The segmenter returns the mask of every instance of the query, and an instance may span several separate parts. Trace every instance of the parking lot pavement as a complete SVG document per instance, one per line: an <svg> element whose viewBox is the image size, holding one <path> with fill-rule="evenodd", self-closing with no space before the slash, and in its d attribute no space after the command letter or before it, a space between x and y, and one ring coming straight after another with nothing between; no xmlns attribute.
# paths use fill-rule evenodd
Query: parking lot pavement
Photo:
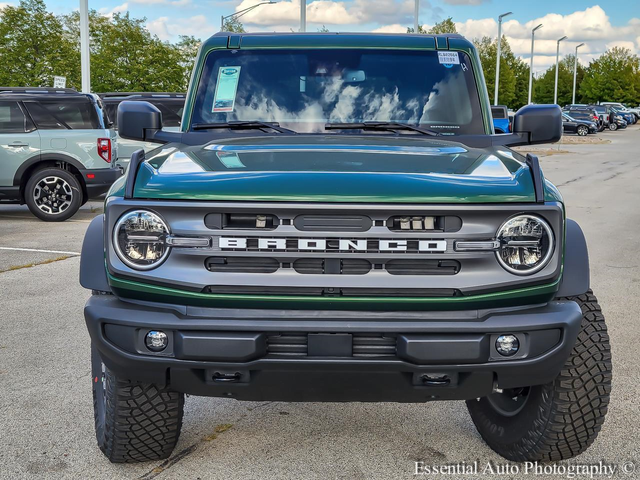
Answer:
<svg viewBox="0 0 640 480"><path fill-rule="evenodd" d="M314 479L414 478L415 460L437 465L479 461L482 468L489 461L501 466L506 463L481 442L462 402L433 403L424 405L380 404L326 404L244 403L224 399L187 398L182 437L170 461L135 465L111 465L97 449L93 431L89 363L89 341L81 311L88 294L77 283L79 257L71 258L0 273L0 478L124 478L245 479L249 478ZM601 434L592 448L570 464L612 463L620 466L626 461L635 461L640 470L640 399L638 384L640 331L637 318L640 307L640 258L637 251L640 234L640 127L634 126L623 132L604 132L598 136L612 140L610 144L560 146L563 152L540 157L547 178L558 185L568 205L568 216L581 223L590 246L592 285L606 315L612 339L614 362L614 386L609 414ZM71 224L46 224L32 218L24 207L0 207L0 246L79 252L84 230L99 204L86 206ZM1 250L1 266L37 264L47 254ZM617 472L612 478L639 478ZM501 478L533 478L516 474ZM478 478L452 475L444 478ZM549 145L547 154L559 148ZM541 475L534 478L560 478Z"/></svg>

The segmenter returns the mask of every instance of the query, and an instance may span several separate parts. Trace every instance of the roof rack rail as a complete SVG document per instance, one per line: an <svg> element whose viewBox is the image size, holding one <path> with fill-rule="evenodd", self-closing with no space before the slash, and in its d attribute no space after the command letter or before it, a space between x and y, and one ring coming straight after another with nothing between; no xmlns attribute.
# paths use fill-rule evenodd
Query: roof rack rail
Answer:
<svg viewBox="0 0 640 480"><path fill-rule="evenodd" d="M128 97L134 96L147 97L172 98L179 98L186 97L186 93L176 92L107 92L103 93L98 94L101 98Z"/></svg>
<svg viewBox="0 0 640 480"><path fill-rule="evenodd" d="M72 88L65 88L43 87L0 87L0 93L31 93L44 94L48 93L55 94L78 94L79 92Z"/></svg>

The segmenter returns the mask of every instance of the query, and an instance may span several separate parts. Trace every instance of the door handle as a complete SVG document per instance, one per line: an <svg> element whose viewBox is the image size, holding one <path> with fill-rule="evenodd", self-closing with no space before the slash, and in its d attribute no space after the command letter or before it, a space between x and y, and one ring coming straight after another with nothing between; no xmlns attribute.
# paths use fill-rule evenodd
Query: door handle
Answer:
<svg viewBox="0 0 640 480"><path fill-rule="evenodd" d="M15 142L8 145L10 147L28 147L29 145L30 144L26 143Z"/></svg>

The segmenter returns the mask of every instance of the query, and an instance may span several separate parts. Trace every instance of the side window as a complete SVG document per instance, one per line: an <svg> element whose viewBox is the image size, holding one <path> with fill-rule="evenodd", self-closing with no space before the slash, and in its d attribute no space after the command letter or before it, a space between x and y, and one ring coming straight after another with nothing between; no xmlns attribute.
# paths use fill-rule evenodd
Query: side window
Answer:
<svg viewBox="0 0 640 480"><path fill-rule="evenodd" d="M56 101L52 102L48 101L44 101L39 104L49 115L55 119L56 123L62 124L64 128L75 129L95 129L100 128L100 123L97 111L89 101L72 101L68 102Z"/></svg>
<svg viewBox="0 0 640 480"><path fill-rule="evenodd" d="M58 129L63 130L68 129L61 120L57 119L46 109L38 102L32 101L30 102L25 102L25 106L39 129L52 130Z"/></svg>
<svg viewBox="0 0 640 480"><path fill-rule="evenodd" d="M26 118L19 106L17 102L0 102L0 134L9 133L23 133L32 130L28 128L28 123Z"/></svg>

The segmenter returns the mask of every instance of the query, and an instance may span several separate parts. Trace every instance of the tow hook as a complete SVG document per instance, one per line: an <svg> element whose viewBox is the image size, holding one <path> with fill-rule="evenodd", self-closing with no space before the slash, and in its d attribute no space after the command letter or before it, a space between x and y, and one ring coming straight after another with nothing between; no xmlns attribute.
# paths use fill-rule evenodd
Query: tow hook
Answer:
<svg viewBox="0 0 640 480"><path fill-rule="evenodd" d="M240 381L241 377L242 376L240 372L231 373L215 372L212 376L213 382L228 383L234 383Z"/></svg>
<svg viewBox="0 0 640 480"><path fill-rule="evenodd" d="M425 385L434 386L443 386L448 385L452 382L449 376L445 374L425 374L420 377Z"/></svg>

